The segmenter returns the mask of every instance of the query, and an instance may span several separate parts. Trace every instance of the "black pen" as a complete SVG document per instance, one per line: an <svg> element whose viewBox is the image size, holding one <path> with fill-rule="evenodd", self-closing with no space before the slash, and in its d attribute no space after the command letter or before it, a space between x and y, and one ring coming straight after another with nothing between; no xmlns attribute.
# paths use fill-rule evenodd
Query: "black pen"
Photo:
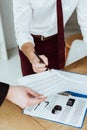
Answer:
<svg viewBox="0 0 87 130"><path fill-rule="evenodd" d="M37 109L40 104L41 103L37 104L37 106L33 109L36 110Z"/></svg>
<svg viewBox="0 0 87 130"><path fill-rule="evenodd" d="M36 53L38 52L34 52L37 57L40 61L39 63L41 63L45 64L41 57ZM46 64L47 69L48 71L48 66Z"/></svg>
<svg viewBox="0 0 87 130"><path fill-rule="evenodd" d="M40 63L41 63L45 64L43 60L41 59L37 53L38 52L34 52L36 56L37 56L40 61Z"/></svg>

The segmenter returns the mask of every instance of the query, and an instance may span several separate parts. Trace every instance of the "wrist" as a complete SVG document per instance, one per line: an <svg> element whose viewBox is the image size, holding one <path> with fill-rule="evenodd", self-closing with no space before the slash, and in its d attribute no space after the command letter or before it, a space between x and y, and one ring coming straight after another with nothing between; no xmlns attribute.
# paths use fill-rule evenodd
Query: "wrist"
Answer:
<svg viewBox="0 0 87 130"><path fill-rule="evenodd" d="M31 64L32 64L33 61L35 57L35 53L33 52L30 53L28 58Z"/></svg>
<svg viewBox="0 0 87 130"><path fill-rule="evenodd" d="M35 56L34 51L35 53L34 45L33 44L28 42L28 43L23 44L21 48L21 49L24 54L29 60L32 64L32 62Z"/></svg>
<svg viewBox="0 0 87 130"><path fill-rule="evenodd" d="M10 100L9 99L11 92L12 87L10 85L9 88L6 98L6 99Z"/></svg>

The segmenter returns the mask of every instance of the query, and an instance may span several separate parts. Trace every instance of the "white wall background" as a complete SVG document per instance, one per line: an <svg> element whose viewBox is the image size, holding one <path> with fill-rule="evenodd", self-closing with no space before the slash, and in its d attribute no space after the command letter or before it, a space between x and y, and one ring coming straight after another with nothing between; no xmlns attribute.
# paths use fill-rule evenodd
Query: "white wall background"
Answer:
<svg viewBox="0 0 87 130"><path fill-rule="evenodd" d="M13 48L17 46L14 33L13 17L12 8L12 0L0 0L0 6L2 19L3 27L5 38L7 49ZM72 16L72 17L69 21L65 30L66 31L65 35L66 33L66 36L68 36L74 33L78 33L79 31L79 26L77 24L75 12Z"/></svg>
<svg viewBox="0 0 87 130"><path fill-rule="evenodd" d="M7 56L8 58L7 54L7 50L4 36L3 28L2 24L1 13L0 14L0 60L3 59L3 60L7 60Z"/></svg>
<svg viewBox="0 0 87 130"><path fill-rule="evenodd" d="M77 19L76 11L74 11L74 12L69 20L66 25L65 30L65 36L67 37L74 34L80 33L80 29L78 24Z"/></svg>
<svg viewBox="0 0 87 130"><path fill-rule="evenodd" d="M7 49L13 48L17 46L14 33L13 17L12 8L12 0L0 0L0 8L2 20L3 27L5 38Z"/></svg>

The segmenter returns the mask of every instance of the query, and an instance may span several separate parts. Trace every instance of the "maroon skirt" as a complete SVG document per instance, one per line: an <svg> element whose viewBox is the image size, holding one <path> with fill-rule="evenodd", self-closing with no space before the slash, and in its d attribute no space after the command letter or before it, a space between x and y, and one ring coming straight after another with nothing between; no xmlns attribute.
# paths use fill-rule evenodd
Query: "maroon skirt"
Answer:
<svg viewBox="0 0 87 130"><path fill-rule="evenodd" d="M45 55L48 59L49 64L48 67L50 69L54 68L55 69L60 69L58 59L58 46L57 35L54 35L53 37L47 40L43 41L40 41L42 40L36 37L34 37L35 47L35 49L39 56L40 55ZM29 61L27 57L25 56L21 50L19 50L20 59L21 63L21 67L23 76L27 75L34 74L31 63ZM62 61L63 63L65 62L63 61Z"/></svg>

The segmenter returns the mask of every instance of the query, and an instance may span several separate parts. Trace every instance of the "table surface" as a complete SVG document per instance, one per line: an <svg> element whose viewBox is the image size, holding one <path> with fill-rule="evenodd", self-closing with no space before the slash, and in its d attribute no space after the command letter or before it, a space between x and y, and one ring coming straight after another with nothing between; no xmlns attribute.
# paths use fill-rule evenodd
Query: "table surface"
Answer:
<svg viewBox="0 0 87 130"><path fill-rule="evenodd" d="M7 100L5 100L3 104L0 108L0 130L76 130L79 128L75 128L71 127L56 123L48 121L42 119L36 118L26 115L22 114L22 110L19 107L12 103ZM83 74L87 74L87 56L82 59L64 68L64 72L65 71L75 72ZM80 130L87 130L87 115L86 118L84 122L83 128Z"/></svg>

